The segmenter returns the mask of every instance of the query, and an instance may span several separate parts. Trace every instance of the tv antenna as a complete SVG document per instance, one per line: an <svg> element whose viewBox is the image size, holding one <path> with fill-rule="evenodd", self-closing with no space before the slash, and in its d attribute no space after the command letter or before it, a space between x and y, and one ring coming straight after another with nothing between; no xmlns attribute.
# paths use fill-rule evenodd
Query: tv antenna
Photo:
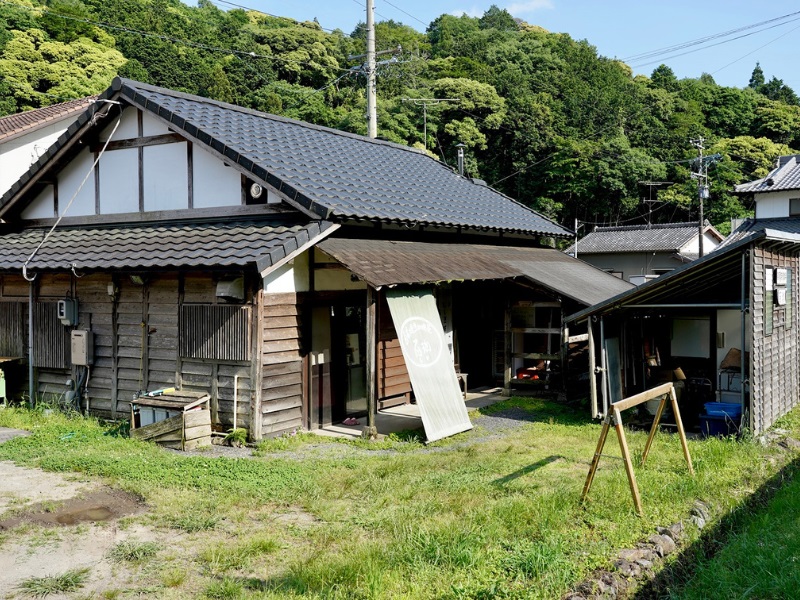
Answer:
<svg viewBox="0 0 800 600"><path fill-rule="evenodd" d="M648 187L648 193L647 197L642 198L642 202L648 206L647 225L648 230L652 225L652 218L653 206L654 204L664 202L657 199L657 193L658 189L671 186L675 182L647 181L638 181L639 185L646 186ZM656 195L654 198L654 190Z"/></svg>

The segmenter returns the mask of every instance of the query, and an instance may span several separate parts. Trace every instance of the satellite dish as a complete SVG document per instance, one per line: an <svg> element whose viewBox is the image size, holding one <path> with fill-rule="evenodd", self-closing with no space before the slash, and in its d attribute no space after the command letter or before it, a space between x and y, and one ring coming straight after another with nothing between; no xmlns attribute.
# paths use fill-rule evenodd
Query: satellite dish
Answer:
<svg viewBox="0 0 800 600"><path fill-rule="evenodd" d="M257 183L253 183L250 187L250 193L252 198L256 199L260 198L263 192L263 189L261 185Z"/></svg>

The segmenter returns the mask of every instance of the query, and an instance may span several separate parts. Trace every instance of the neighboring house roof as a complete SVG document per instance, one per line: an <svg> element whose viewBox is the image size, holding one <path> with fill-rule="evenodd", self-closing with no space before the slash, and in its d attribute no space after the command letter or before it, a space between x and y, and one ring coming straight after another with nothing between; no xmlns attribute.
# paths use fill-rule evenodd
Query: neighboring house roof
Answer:
<svg viewBox="0 0 800 600"><path fill-rule="evenodd" d="M577 242L579 256L583 254L606 253L643 252L677 252L698 235L698 223L670 223L668 224L623 226L613 227L599 227ZM707 223L704 232L709 233L722 242L723 237L715 228ZM566 252L574 253L575 243Z"/></svg>
<svg viewBox="0 0 800 600"><path fill-rule="evenodd" d="M50 123L71 117L77 118L95 100L96 96L90 96L19 113L0 117L0 144L40 128Z"/></svg>
<svg viewBox="0 0 800 600"><path fill-rule="evenodd" d="M721 249L731 244L746 238L750 238L767 230L778 231L789 234L800 234L800 217L779 217L781 218L761 219L745 219L723 242L718 249Z"/></svg>
<svg viewBox="0 0 800 600"><path fill-rule="evenodd" d="M220 102L118 78L102 96L101 100L119 96L167 123L172 130L209 149L244 173L279 190L292 205L317 218L375 222L522 233L529 235L567 236L572 232L491 188L456 174L452 169L422 152L408 147L263 113ZM99 101L0 200L0 213L4 213L8 204L36 173L102 105Z"/></svg>
<svg viewBox="0 0 800 600"><path fill-rule="evenodd" d="M606 314L630 305L640 308L650 305L657 309L664 304L689 305L697 303L712 306L730 302L729 297L732 291L740 288L742 280L742 261L740 252L753 242L765 240L793 244L800 248L800 234L778 229L763 228L731 243L727 243L701 258L630 290L604 300L590 307L566 317L565 322L580 322L591 316Z"/></svg>
<svg viewBox="0 0 800 600"><path fill-rule="evenodd" d="M57 228L38 251L28 267L37 270L148 269L157 268L232 266L242 267L252 265L261 270L273 265L301 246L324 233L334 225L325 221L287 227L257 221L227 223L193 223L85 229ZM15 233L10 233L0 236L0 270L19 270L41 241L45 233L42 229L30 229Z"/></svg>
<svg viewBox="0 0 800 600"><path fill-rule="evenodd" d="M473 244L442 244L396 241L329 238L318 244L318 248L334 258L374 287L403 284L435 283L444 281L483 280L494 280L518 278L527 279L584 305L590 305L631 288L631 284L608 274L582 261L570 257L555 249L481 245Z"/></svg>
<svg viewBox="0 0 800 600"><path fill-rule="evenodd" d="M779 157L775 168L764 178L742 184L735 186L735 193L757 193L783 191L800 189L800 155L790 155Z"/></svg>

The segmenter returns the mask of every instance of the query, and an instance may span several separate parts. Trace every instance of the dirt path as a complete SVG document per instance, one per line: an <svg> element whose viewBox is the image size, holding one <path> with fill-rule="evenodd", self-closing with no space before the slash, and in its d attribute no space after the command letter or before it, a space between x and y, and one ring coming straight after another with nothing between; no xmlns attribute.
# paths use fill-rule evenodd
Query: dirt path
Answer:
<svg viewBox="0 0 800 600"><path fill-rule="evenodd" d="M88 569L87 581L76 595L50 594L49 598L93 597L114 589L125 589L136 574L109 559L109 550L124 540L158 541L159 535L149 528L135 523L125 528L118 527L118 519L122 516L145 512L146 507L136 498L81 476L48 473L39 469L20 467L6 461L0 461L0 598L28 598L19 586L26 580L62 574L73 569ZM0 427L0 443L29 433Z"/></svg>

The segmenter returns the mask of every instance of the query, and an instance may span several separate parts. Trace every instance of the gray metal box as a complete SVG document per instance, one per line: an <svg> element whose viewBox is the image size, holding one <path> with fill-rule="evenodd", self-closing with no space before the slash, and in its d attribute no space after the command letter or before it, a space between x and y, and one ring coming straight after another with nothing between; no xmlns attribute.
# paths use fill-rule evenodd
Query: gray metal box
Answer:
<svg viewBox="0 0 800 600"><path fill-rule="evenodd" d="M93 336L92 332L85 330L73 330L71 333L71 350L72 364L79 366L87 366L93 364L94 352Z"/></svg>

